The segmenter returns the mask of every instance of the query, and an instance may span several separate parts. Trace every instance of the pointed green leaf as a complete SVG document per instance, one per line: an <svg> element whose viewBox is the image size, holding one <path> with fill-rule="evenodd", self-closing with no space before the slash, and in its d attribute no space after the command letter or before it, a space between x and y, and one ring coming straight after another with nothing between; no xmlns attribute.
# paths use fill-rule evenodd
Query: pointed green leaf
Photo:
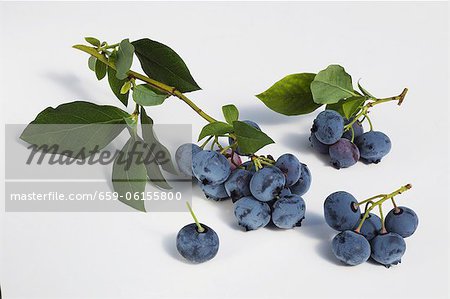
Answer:
<svg viewBox="0 0 450 299"><path fill-rule="evenodd" d="M238 121L234 121L233 124L234 130L234 134L236 135L240 153L245 154L251 154L256 153L260 149L265 146L275 142L263 132L249 125L244 122Z"/></svg>
<svg viewBox="0 0 450 299"><path fill-rule="evenodd" d="M95 72L96 70L96 61L97 61L96 57L92 56L90 56L88 60L88 65L89 69Z"/></svg>
<svg viewBox="0 0 450 299"><path fill-rule="evenodd" d="M127 78L127 73L130 69L132 65L133 59L133 55L135 50L133 45L129 42L129 39L126 39L122 40L117 51L117 54L115 59L116 73L116 77L120 80Z"/></svg>
<svg viewBox="0 0 450 299"><path fill-rule="evenodd" d="M85 40L90 44L94 46L98 47L102 44L101 43L97 38L93 37L85 37Z"/></svg>
<svg viewBox="0 0 450 299"><path fill-rule="evenodd" d="M147 114L144 108L141 106L141 113L140 117L142 126L142 132L143 138L146 143L150 145L154 145L156 153L160 152L163 153L162 157L158 158L157 162L160 163L161 167L166 171L173 174L179 174L175 167L171 158L171 155L169 151L158 139L153 129L153 121ZM165 189L170 189L170 185L166 184L169 188L162 186L159 186ZM149 175L150 179L154 176ZM161 179L161 183L163 183ZM164 179L164 177L161 178Z"/></svg>
<svg viewBox="0 0 450 299"><path fill-rule="evenodd" d="M177 53L167 46L161 43L146 38L132 42L135 48L135 53L138 58L145 73L151 78L176 88L181 92L188 92L201 89L195 81L189 71L185 63Z"/></svg>
<svg viewBox="0 0 450 299"><path fill-rule="evenodd" d="M167 94L159 94L153 89L148 85L144 84L135 87L132 95L135 102L143 106L153 106L162 104L164 101L168 96Z"/></svg>
<svg viewBox="0 0 450 299"><path fill-rule="evenodd" d="M203 127L202 131L200 132L198 140L200 140L199 141L207 136L212 136L221 135L232 132L233 130L233 126L227 123L217 121L217 122L210 123Z"/></svg>
<svg viewBox="0 0 450 299"><path fill-rule="evenodd" d="M361 91L363 94L363 95L373 98L375 97L364 88L362 86L360 83L360 80L358 80L358 87Z"/></svg>
<svg viewBox="0 0 450 299"><path fill-rule="evenodd" d="M256 95L266 106L272 110L285 115L297 115L310 113L320 107L321 105L314 102L311 91L310 86L314 79L315 74L309 73L301 73L289 75L280 80L263 93Z"/></svg>
<svg viewBox="0 0 450 299"><path fill-rule="evenodd" d="M102 106L87 102L79 101L75 102L63 104L55 108L48 107L40 113L25 129L19 138L25 141L38 146L49 145L59 145L58 152L70 151L75 154L84 148L86 156L89 156L94 149L99 150L103 148L116 138L126 126L124 118L129 117L128 113L122 110L112 106Z"/></svg>
<svg viewBox="0 0 450 299"><path fill-rule="evenodd" d="M315 77L311 85L311 89L314 101L319 104L328 104L337 103L339 100L353 96L357 96L358 94L354 90L352 86L352 80L350 75L346 73L344 67L337 65L329 65L326 69L319 72Z"/></svg>
<svg viewBox="0 0 450 299"><path fill-rule="evenodd" d="M132 136L128 141L122 149L120 155L117 155L113 165L112 180L114 190L119 195L118 199L122 202L137 210L145 212L145 207L143 197L147 180L147 171L145 165L136 157L140 156L132 153L142 152L142 142L135 140Z"/></svg>
<svg viewBox="0 0 450 299"><path fill-rule="evenodd" d="M222 111L225 119L229 124L232 124L234 120L235 121L238 120L239 116L239 112L236 106L231 104L230 105L226 105L222 107Z"/></svg>
<svg viewBox="0 0 450 299"><path fill-rule="evenodd" d="M122 92L123 90L122 89L125 83L130 82L126 79L122 80L118 79L116 75L116 71L111 67L108 67L108 81L111 89L116 97L126 106L128 105L129 91L131 87L131 83L128 83L129 88L124 92ZM116 54L114 51L110 57L109 56L109 61L115 63L115 58Z"/></svg>
<svg viewBox="0 0 450 299"><path fill-rule="evenodd" d="M364 97L358 96L356 97L352 97L345 100L342 105L343 116L347 119L349 119L353 116L359 111L360 111L362 107L366 100L366 98Z"/></svg>
<svg viewBox="0 0 450 299"><path fill-rule="evenodd" d="M106 75L107 71L107 65L102 62L97 60L95 66L95 70L96 76L98 80L102 80Z"/></svg>

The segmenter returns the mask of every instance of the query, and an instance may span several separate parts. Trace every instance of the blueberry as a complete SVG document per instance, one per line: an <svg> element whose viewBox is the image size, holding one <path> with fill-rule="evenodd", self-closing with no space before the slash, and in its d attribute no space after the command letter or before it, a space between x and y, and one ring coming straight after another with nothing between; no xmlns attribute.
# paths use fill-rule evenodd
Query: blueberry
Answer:
<svg viewBox="0 0 450 299"><path fill-rule="evenodd" d="M359 149L361 158L369 163L376 163L380 162L383 157L388 154L391 148L391 142L388 136L381 132L377 131L369 131L356 138L355 139L355 143Z"/></svg>
<svg viewBox="0 0 450 299"><path fill-rule="evenodd" d="M385 224L387 232L393 232L398 234L404 238L406 238L410 236L414 233L417 228L418 224L418 217L416 213L412 209L405 207L400 206L397 211L394 207L387 215L385 219Z"/></svg>
<svg viewBox="0 0 450 299"><path fill-rule="evenodd" d="M282 189L279 195L279 197L284 197L292 194L291 190L288 188L286 187Z"/></svg>
<svg viewBox="0 0 450 299"><path fill-rule="evenodd" d="M328 225L332 228L336 230L341 231L350 230L354 228L359 221L361 213L359 207L356 200L350 193L343 191L339 191L331 194L327 197L324 203L324 213L325 219Z"/></svg>
<svg viewBox="0 0 450 299"><path fill-rule="evenodd" d="M270 201L276 198L279 194L285 185L286 180L284 174L276 167L265 167L255 173L251 179L250 184L250 190L253 196L257 199L261 201L266 202Z"/></svg>
<svg viewBox="0 0 450 299"><path fill-rule="evenodd" d="M368 217L364 221L362 226L360 232L368 241L372 240L376 235L378 235L381 230L382 226L381 224L381 220L376 214L370 213L369 213ZM360 219L362 219L364 215L361 215ZM355 230L359 223L359 222L358 223L355 227Z"/></svg>
<svg viewBox="0 0 450 299"><path fill-rule="evenodd" d="M304 200L300 196L296 195L289 195L282 197L275 202L272 208L272 221L277 227L287 229L292 228L295 226L300 226L301 222L304 218L306 209Z"/></svg>
<svg viewBox="0 0 450 299"><path fill-rule="evenodd" d="M192 169L192 157L199 152L203 150L198 146L194 144L190 143L186 143L186 144L181 145L177 150L175 154L175 159L177 163L179 170L183 175L188 176L193 176Z"/></svg>
<svg viewBox="0 0 450 299"><path fill-rule="evenodd" d="M311 147L318 152L322 154L328 154L329 152L329 145L327 144L325 144L319 141L313 132L311 132L311 136L309 138L310 144L311 142Z"/></svg>
<svg viewBox="0 0 450 299"><path fill-rule="evenodd" d="M371 252L370 245L366 238L360 234L350 230L345 230L334 237L332 241L332 252L339 260L348 265L352 265L352 266L360 264L368 260Z"/></svg>
<svg viewBox="0 0 450 299"><path fill-rule="evenodd" d="M270 208L268 204L257 200L253 196L248 196L240 199L234 203L234 214L237 219L240 226L244 227L247 231L251 230L255 230L268 224L270 220Z"/></svg>
<svg viewBox="0 0 450 299"><path fill-rule="evenodd" d="M249 184L252 176L252 172L242 169L235 169L224 184L226 192L231 198L233 202L234 202L243 197L251 195Z"/></svg>
<svg viewBox="0 0 450 299"><path fill-rule="evenodd" d="M220 201L225 200L229 198L229 196L226 191L224 184L224 183L216 185L208 184L206 185L200 182L199 181L199 185L207 198L216 201Z"/></svg>
<svg viewBox="0 0 450 299"><path fill-rule="evenodd" d="M300 178L301 164L297 158L294 155L290 154L282 154L277 160L275 164L275 166L279 168L284 174L286 178L286 186L290 186L297 182Z"/></svg>
<svg viewBox="0 0 450 299"><path fill-rule="evenodd" d="M248 120L241 121L247 124L260 131L261 131L259 125L252 121ZM241 153L240 154L240 150L239 145L235 150L235 152L239 155L244 156L248 156ZM229 144L230 146L233 142L233 139L229 138Z"/></svg>
<svg viewBox="0 0 450 299"><path fill-rule="evenodd" d="M204 150L199 152L193 156L192 165L192 171L196 178L204 184L212 184L216 185L225 182L231 172L230 165L227 159L222 155L214 151Z"/></svg>
<svg viewBox="0 0 450 299"><path fill-rule="evenodd" d="M364 133L364 129L362 125L359 121L357 121L352 124L352 126L354 134L354 138L355 138L363 134ZM351 128L343 133L342 138L345 138L349 140L352 140L352 133ZM349 123L354 120L352 119L344 121L344 125L350 124Z"/></svg>
<svg viewBox="0 0 450 299"><path fill-rule="evenodd" d="M353 143L347 139L341 138L334 144L329 147L329 154L331 158L331 163L334 167L338 169L343 168L347 168L355 164L359 160L360 156L359 150L357 146Z"/></svg>
<svg viewBox="0 0 450 299"><path fill-rule="evenodd" d="M290 189L292 193L297 195L302 196L308 191L311 185L312 179L309 169L306 164L301 163L301 168L300 177L298 181L293 185L290 188Z"/></svg>
<svg viewBox="0 0 450 299"><path fill-rule="evenodd" d="M401 262L401 258L406 250L406 244L403 238L399 234L390 232L384 234L380 234L373 238L370 243L372 252L371 256L375 261L388 267L395 265Z"/></svg>
<svg viewBox="0 0 450 299"><path fill-rule="evenodd" d="M241 164L242 167L244 167L244 169L251 172L252 174L256 172L256 169L254 163L250 160L248 161L247 161Z"/></svg>
<svg viewBox="0 0 450 299"><path fill-rule="evenodd" d="M319 113L313 123L313 125L311 130L315 135L319 141L325 144L333 144L338 141L341 137L343 133L344 125L344 121L342 117L338 112L331 110L325 110Z"/></svg>
<svg viewBox="0 0 450 299"><path fill-rule="evenodd" d="M207 226L203 224L200 225L206 230L204 232L199 232L196 224L194 222L183 227L178 233L176 240L176 244L178 252L185 258L190 261L194 263L200 263L208 261L215 257L218 251L219 245L219 240L218 236L214 230Z"/></svg>

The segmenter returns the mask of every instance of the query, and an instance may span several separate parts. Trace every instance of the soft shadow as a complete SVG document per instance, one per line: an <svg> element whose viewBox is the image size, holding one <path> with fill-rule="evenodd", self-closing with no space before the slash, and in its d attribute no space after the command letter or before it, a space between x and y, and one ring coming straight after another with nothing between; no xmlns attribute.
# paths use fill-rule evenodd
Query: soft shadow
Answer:
<svg viewBox="0 0 450 299"><path fill-rule="evenodd" d="M76 75L68 73L67 73L46 72L43 76L61 86L63 86L67 89L71 91L72 93L76 94L78 98L80 98L87 99L92 98L88 91L81 84L81 80Z"/></svg>
<svg viewBox="0 0 450 299"><path fill-rule="evenodd" d="M323 216L317 213L313 212L307 212L305 218L302 222L302 228L301 232L312 238L329 241L336 234L326 223Z"/></svg>
<svg viewBox="0 0 450 299"><path fill-rule="evenodd" d="M310 133L288 133L290 132L284 134L280 140L281 144L285 146L294 152L298 152L304 155L313 155L315 156L326 165L330 165L330 158L328 155L319 153L312 148L309 141Z"/></svg>
<svg viewBox="0 0 450 299"><path fill-rule="evenodd" d="M251 120L259 124L272 124L291 123L299 120L298 118L291 116L286 116L275 112L271 110L263 105L256 105L251 106L244 106L239 108L240 119L245 120Z"/></svg>
<svg viewBox="0 0 450 299"><path fill-rule="evenodd" d="M319 254L319 256L331 263L338 266L346 266L346 265L338 260L334 255L331 250L331 240L323 240L317 244L315 248L317 253Z"/></svg>
<svg viewBox="0 0 450 299"><path fill-rule="evenodd" d="M189 262L180 255L176 248L176 237L178 235L174 233L170 233L172 234L167 235L163 238L162 243L164 249L168 255L177 260L185 263L186 264L192 264Z"/></svg>
<svg viewBox="0 0 450 299"><path fill-rule="evenodd" d="M228 199L223 201L217 202L210 200L206 199L216 206L219 210L219 216L223 222L224 222L231 228L238 231L245 231L245 229L244 229L238 225L238 221L234 215L234 210L233 203L231 199Z"/></svg>

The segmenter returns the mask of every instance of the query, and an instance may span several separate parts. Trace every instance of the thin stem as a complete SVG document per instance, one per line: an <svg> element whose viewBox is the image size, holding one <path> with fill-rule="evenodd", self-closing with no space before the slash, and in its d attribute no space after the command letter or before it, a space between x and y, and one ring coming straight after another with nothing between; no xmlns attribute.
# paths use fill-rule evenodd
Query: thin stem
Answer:
<svg viewBox="0 0 450 299"><path fill-rule="evenodd" d="M228 149L232 149L233 145L229 145L229 146L222 147L222 148L220 152L222 154L224 154ZM234 154L234 151L232 151L232 154Z"/></svg>
<svg viewBox="0 0 450 299"><path fill-rule="evenodd" d="M384 221L384 217L382 207L382 205L379 205L379 209L381 224L381 233L386 233L386 231Z"/></svg>
<svg viewBox="0 0 450 299"><path fill-rule="evenodd" d="M388 194L378 194L380 195L376 195L362 201L356 204L356 206L359 206L368 202L372 201L373 199L385 197Z"/></svg>
<svg viewBox="0 0 450 299"><path fill-rule="evenodd" d="M189 203L190 202L186 202L187 208L188 206L189 211L197 226L197 230L199 233L203 233L205 230L201 225L198 220L191 207Z"/></svg>
<svg viewBox="0 0 450 299"><path fill-rule="evenodd" d="M135 78L145 82L150 85L170 95L174 96L178 98L184 102L189 106L198 114L207 121L211 123L218 121L212 117L199 108L198 106L182 93L175 88L141 74L131 70L127 72L128 78ZM75 45L74 48L78 49L97 58L97 59L113 69L117 69L114 64L101 54L100 54L96 48L85 46Z"/></svg>
<svg viewBox="0 0 450 299"><path fill-rule="evenodd" d="M369 130L372 131L373 131L373 125L369 116L367 115L365 115L366 118L369 123Z"/></svg>
<svg viewBox="0 0 450 299"><path fill-rule="evenodd" d="M394 207L394 210L397 212L399 209L394 199L394 196L391 200Z"/></svg>
<svg viewBox="0 0 450 299"><path fill-rule="evenodd" d="M200 147L200 148L204 149L204 148L207 144L213 137L214 136L209 136Z"/></svg>

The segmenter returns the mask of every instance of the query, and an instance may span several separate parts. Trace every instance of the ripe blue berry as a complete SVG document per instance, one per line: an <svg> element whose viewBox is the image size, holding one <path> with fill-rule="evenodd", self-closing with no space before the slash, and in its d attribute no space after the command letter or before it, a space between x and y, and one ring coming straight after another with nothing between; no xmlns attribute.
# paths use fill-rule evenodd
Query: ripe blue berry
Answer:
<svg viewBox="0 0 450 299"><path fill-rule="evenodd" d="M319 141L325 144L333 144L338 141L341 137L343 133L344 125L344 121L342 117L338 112L331 110L325 110L319 113L313 123L313 125L311 130L315 135Z"/></svg>
<svg viewBox="0 0 450 299"><path fill-rule="evenodd" d="M192 169L192 160L193 156L202 150L200 147L194 144L190 143L186 143L186 144L181 145L177 150L175 154L175 159L177 163L179 170L183 175L188 176L193 176Z"/></svg>
<svg viewBox="0 0 450 299"><path fill-rule="evenodd" d="M390 232L391 233L380 234L376 236L370 241L372 254L370 255L375 261L388 267L395 265L401 262L401 258L406 250L406 244L403 238L398 234Z"/></svg>
<svg viewBox="0 0 450 299"><path fill-rule="evenodd" d="M310 143L312 148L318 152L322 154L328 154L329 152L329 145L327 144L325 144L319 141L313 132L311 132L311 134L309 138Z"/></svg>
<svg viewBox="0 0 450 299"><path fill-rule="evenodd" d="M352 124L352 126L354 134L354 138L355 138L363 134L364 133L364 129L362 125L359 121L357 121ZM349 140L352 140L352 133L351 128L343 133L342 138L345 138ZM349 119L351 120L346 120L344 124L346 125L350 123L353 119Z"/></svg>
<svg viewBox="0 0 450 299"><path fill-rule="evenodd" d="M373 239L376 235L378 235L381 230L382 226L381 223L381 219L375 214L371 213L370 212L368 216L365 220L360 230L360 234L361 234L369 241ZM361 215L361 220L363 217L363 215Z"/></svg>
<svg viewBox="0 0 450 299"><path fill-rule="evenodd" d="M253 196L248 196L240 199L234 203L234 214L238 221L238 224L246 229L246 231L253 230L266 226L269 222L271 217L270 214L270 208L268 204L257 200Z"/></svg>
<svg viewBox="0 0 450 299"><path fill-rule="evenodd" d="M301 222L304 218L306 209L304 200L300 196L296 195L289 195L282 197L275 202L272 208L272 221L277 227L287 229L292 228L295 226L300 226Z"/></svg>
<svg viewBox="0 0 450 299"><path fill-rule="evenodd" d="M388 136L381 132L375 131L370 131L363 134L355 139L355 143L359 149L361 158L369 163L376 163L380 162L383 157L388 154L391 148L391 142Z"/></svg>
<svg viewBox="0 0 450 299"><path fill-rule="evenodd" d="M395 208L390 211L387 215L385 219L385 224L387 232L393 232L398 234L404 238L406 238L410 236L414 233L417 228L418 224L418 217L416 213L412 209L405 207L400 206L397 210Z"/></svg>
<svg viewBox="0 0 450 299"><path fill-rule="evenodd" d="M329 147L329 154L331 158L331 164L337 169L350 167L355 164L359 160L360 156L359 150L357 146L353 143L347 139L341 138L334 144Z"/></svg>
<svg viewBox="0 0 450 299"><path fill-rule="evenodd" d="M300 177L301 168L301 164L297 158L294 155L290 154L282 154L277 160L275 164L275 166L279 168L284 174L286 178L286 186L289 186L288 187L292 185L298 181Z"/></svg>
<svg viewBox="0 0 450 299"><path fill-rule="evenodd" d="M265 167L254 174L250 181L250 190L253 196L257 199L261 201L266 202L270 201L276 198L279 194L285 185L286 180L284 174L276 167Z"/></svg>
<svg viewBox="0 0 450 299"><path fill-rule="evenodd" d="M213 258L217 254L219 246L219 240L218 236L214 230L207 226L203 224L200 225L206 230L203 232L199 232L196 223L192 223L185 226L178 232L176 240L176 246L179 253L185 258L190 261L194 263L202 263L207 261Z"/></svg>
<svg viewBox="0 0 450 299"><path fill-rule="evenodd" d="M291 186L290 185L290 189L292 193L297 195L302 196L308 191L311 185L312 179L309 169L306 164L301 163L301 167L300 176L299 180Z"/></svg>
<svg viewBox="0 0 450 299"><path fill-rule="evenodd" d="M345 230L334 237L332 241L332 252L339 260L348 265L352 265L352 266L360 264L368 260L371 252L370 245L366 238L360 234L350 230Z"/></svg>
<svg viewBox="0 0 450 299"><path fill-rule="evenodd" d="M355 198L349 193L344 191L339 191L331 194L327 197L324 203L324 213L325 219L328 225L332 228L336 230L341 231L349 230L353 229L358 222L360 218L361 214L360 209Z"/></svg>
<svg viewBox="0 0 450 299"><path fill-rule="evenodd" d="M226 192L231 198L234 203L239 199L246 196L250 196L251 194L249 186L250 181L252 176L252 172L242 169L235 169L224 184Z"/></svg>
<svg viewBox="0 0 450 299"><path fill-rule="evenodd" d="M216 185L208 184L206 185L200 182L199 181L199 185L207 198L216 201L220 201L225 200L229 198L229 196L226 191L224 184L224 183Z"/></svg>
<svg viewBox="0 0 450 299"><path fill-rule="evenodd" d="M215 185L223 183L227 179L231 172L230 165L227 159L222 155L214 151L204 150L199 152L193 156L192 165L192 171L196 178L205 185L209 184L213 184Z"/></svg>

